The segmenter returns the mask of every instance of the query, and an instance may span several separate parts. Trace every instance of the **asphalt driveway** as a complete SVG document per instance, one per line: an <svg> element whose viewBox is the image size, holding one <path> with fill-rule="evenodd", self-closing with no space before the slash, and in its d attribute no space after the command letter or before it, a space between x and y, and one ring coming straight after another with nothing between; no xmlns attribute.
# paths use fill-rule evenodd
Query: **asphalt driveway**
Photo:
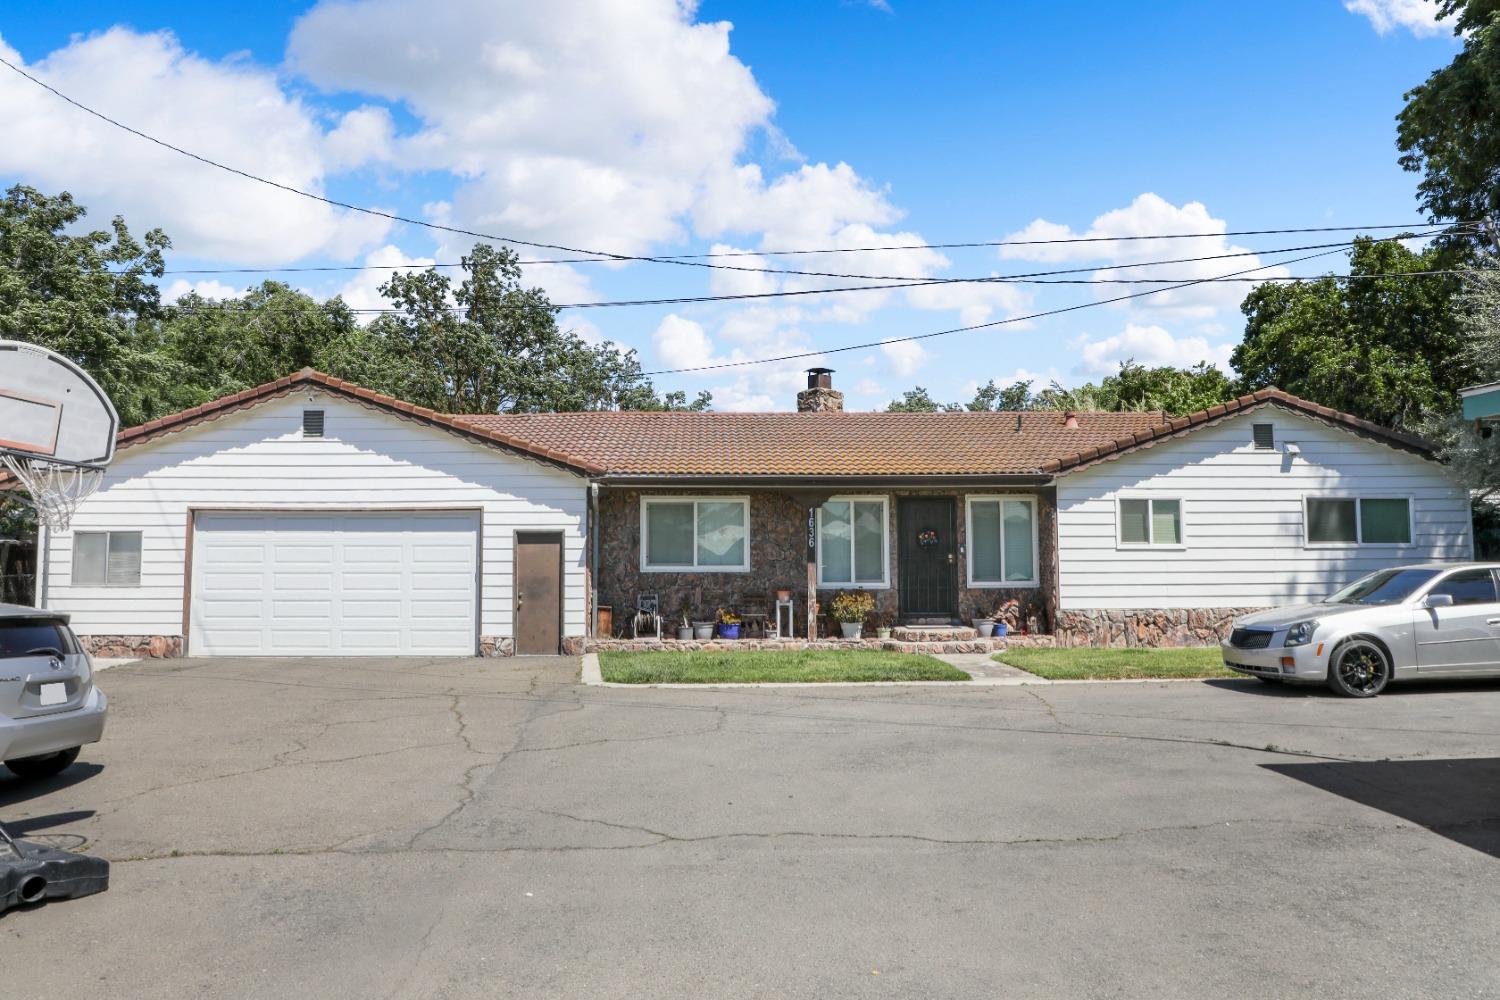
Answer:
<svg viewBox="0 0 1500 1000"><path fill-rule="evenodd" d="M578 687L574 659L374 661L263 660L169 661L117 667L101 676L112 703L107 737L59 779L33 786L0 777L0 816L26 835L80 844L114 861L109 893L0 917L6 995L31 997L970 997L1496 997L1500 985L1500 684L1399 689L1370 703L1291 693L1245 681L972 689L627 690Z"/></svg>

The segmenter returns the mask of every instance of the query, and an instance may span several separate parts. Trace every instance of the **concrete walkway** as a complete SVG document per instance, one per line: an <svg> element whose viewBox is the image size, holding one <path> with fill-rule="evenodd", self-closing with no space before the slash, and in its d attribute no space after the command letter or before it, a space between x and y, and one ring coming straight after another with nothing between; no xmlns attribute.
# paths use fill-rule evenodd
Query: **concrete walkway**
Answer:
<svg viewBox="0 0 1500 1000"><path fill-rule="evenodd" d="M963 653L961 654L934 654L936 658L968 673L974 680L992 684L1010 685L1033 684L1051 684L1051 681L1009 665L994 660L988 653Z"/></svg>

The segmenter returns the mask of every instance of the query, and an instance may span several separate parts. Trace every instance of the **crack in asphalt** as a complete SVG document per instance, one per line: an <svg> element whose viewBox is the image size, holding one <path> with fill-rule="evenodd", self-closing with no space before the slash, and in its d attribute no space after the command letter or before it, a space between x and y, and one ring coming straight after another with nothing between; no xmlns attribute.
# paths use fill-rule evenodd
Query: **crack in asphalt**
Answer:
<svg viewBox="0 0 1500 1000"><path fill-rule="evenodd" d="M641 825L613 821L552 810L530 809L524 811L646 836L651 839L635 844L518 844L489 847L460 847L450 846L350 849L335 846L291 849L174 851L132 856L111 862L117 864L210 858L314 857L328 855L351 857L383 857L407 855L501 855L517 853L560 853L646 850L665 845L694 845L730 840L801 839L819 841L855 841L908 843L949 847L1005 847L1041 845L1095 845L1160 834L1177 834L1253 825L1364 833L1432 832L1441 835L1474 827L1500 825L1500 814L1451 823L1426 825L1404 822L1383 824L1365 823L1335 823L1301 819L1253 817L1129 828L1111 833L1055 836L945 838L913 833L849 833L833 831L786 830L761 831L749 830L693 835L675 834Z"/></svg>

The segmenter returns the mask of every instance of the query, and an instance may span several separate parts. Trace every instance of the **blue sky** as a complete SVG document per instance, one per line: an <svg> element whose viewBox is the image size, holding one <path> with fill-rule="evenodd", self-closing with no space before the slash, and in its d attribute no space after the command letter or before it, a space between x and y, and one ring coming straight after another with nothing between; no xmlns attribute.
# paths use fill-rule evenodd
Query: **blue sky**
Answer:
<svg viewBox="0 0 1500 1000"><path fill-rule="evenodd" d="M144 130L237 166L358 204L532 240L639 254L905 245L1092 233L1112 235L1416 222L1414 178L1396 166L1393 120L1405 90L1451 59L1458 45L1424 0L1265 0L1252 4L1012 4L705 1L694 11L667 0L554 4L361 0L333 3L21 3L0 11L0 52L72 96ZM172 269L455 261L467 246L461 238L334 211L209 170L92 121L6 71L0 71L0 110L12 139L0 147L0 180L73 191L99 222L119 212L139 231L160 224L175 240ZM916 383L956 401L987 379L1095 380L1129 355L1154 363L1223 362L1240 333L1243 286L1221 285L923 342L830 356L852 408L876 408ZM1107 294L1085 286L960 285L743 303L566 311L562 320L583 334L638 348L648 371L800 352L921 333L1083 302ZM1131 275L1206 277L1279 260L1270 250L1340 238L1268 236L1145 242L1059 251L919 250L736 259L744 265L944 278L1096 266L1250 250L1258 256L1136 270ZM530 267L558 303L828 287L814 280L645 264ZM804 362L658 377L663 388L710 389L725 409L789 408ZM307 290L377 307L380 271L281 275ZM175 276L163 285L234 295L246 275ZM1299 275L1341 266L1338 256L1289 267Z"/></svg>

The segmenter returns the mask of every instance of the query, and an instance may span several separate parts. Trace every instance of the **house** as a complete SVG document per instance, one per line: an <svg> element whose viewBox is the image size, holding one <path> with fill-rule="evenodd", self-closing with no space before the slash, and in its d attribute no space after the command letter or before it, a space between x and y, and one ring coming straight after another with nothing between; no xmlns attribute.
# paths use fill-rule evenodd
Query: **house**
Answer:
<svg viewBox="0 0 1500 1000"><path fill-rule="evenodd" d="M101 490L79 508L71 530L45 538L45 603L72 613L75 628L95 649L127 654L498 654L579 650L595 636L598 606L613 606L617 629L641 592L655 592L668 615L684 604L698 617L783 588L796 593L798 634L817 624L816 601L848 588L871 590L881 614L920 627L965 621L1015 599L1023 618L1061 643L1181 644L1213 640L1243 610L1317 598L1366 571L1404 562L1472 556L1469 499L1445 475L1426 442L1270 389L1195 414L1014 412L906 414L845 412L827 369L812 369L795 413L605 413L445 416L309 370L124 432Z"/></svg>

